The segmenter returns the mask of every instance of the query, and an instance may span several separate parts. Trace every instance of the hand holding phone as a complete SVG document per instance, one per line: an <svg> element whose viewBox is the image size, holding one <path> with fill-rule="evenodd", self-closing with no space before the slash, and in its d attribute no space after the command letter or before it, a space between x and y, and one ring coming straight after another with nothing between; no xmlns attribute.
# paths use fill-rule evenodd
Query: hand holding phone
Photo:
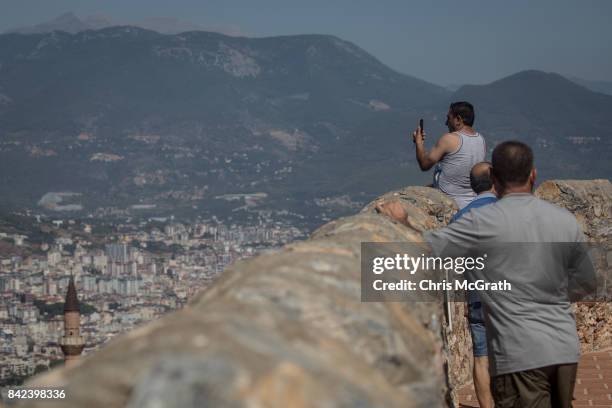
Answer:
<svg viewBox="0 0 612 408"><path fill-rule="evenodd" d="M421 118L419 122L418 128L416 130L413 134L413 141L416 145L417 142L422 143L423 143L425 138L424 125L424 120Z"/></svg>

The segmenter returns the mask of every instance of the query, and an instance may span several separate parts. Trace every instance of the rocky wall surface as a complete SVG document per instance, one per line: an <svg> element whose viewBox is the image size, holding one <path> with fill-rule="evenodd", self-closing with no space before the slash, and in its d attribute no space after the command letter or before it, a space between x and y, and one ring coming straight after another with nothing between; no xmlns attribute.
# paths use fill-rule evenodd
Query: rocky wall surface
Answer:
<svg viewBox="0 0 612 408"><path fill-rule="evenodd" d="M211 287L194 298L187 307L119 337L73 367L62 368L34 379L29 385L61 387L66 390L67 398L60 402L31 402L28 406L54 407L203 407L446 407L445 359L441 332L442 304L361 303L360 278L360 242L422 241L419 233L366 209L360 214L331 222L315 232L309 240L288 245L274 253L257 256L229 267ZM412 210L411 215L417 223L432 229L445 224L454 210L449 198L429 188L409 188L400 193Z"/></svg>
<svg viewBox="0 0 612 408"><path fill-rule="evenodd" d="M421 231L445 226L457 208L451 200L439 192L425 187L409 187L385 195L367 206L357 215L330 222L314 232L309 240L288 245L278 251L239 262L228 268L217 282L194 298L187 307L121 336L72 367L58 369L33 379L28 385L64 388L68 398L60 402L29 402L28 407L201 407L437 407L449 405L448 391L470 380L471 346L461 303L452 304L450 318L453 324L450 331L444 303L361 303L360 280L360 242L422 242ZM574 212L582 224L588 238L610 245L612 186L608 180L590 181L556 181L543 183L536 194ZM605 347L610 341L610 304L580 305L576 316L585 348ZM413 230L374 212L375 202L398 199L408 211Z"/></svg>
<svg viewBox="0 0 612 408"><path fill-rule="evenodd" d="M599 294L606 296L608 300L612 299L612 185L609 180L600 179L598 180L574 180L548 181L541 184L536 191L537 196L569 210L575 215L583 230L589 242L596 243L600 250L594 255L598 268L598 286ZM586 352L598 350L612 346L612 302L582 302L575 304L574 308L582 351Z"/></svg>

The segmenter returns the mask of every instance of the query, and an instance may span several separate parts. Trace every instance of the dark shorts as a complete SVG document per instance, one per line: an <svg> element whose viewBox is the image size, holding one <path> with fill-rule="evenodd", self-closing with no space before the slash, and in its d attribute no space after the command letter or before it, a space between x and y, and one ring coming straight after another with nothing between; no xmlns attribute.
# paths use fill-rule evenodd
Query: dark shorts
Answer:
<svg viewBox="0 0 612 408"><path fill-rule="evenodd" d="M473 356L476 357L488 356L486 331L484 323L471 323L470 321L469 325L471 334L473 349Z"/></svg>
<svg viewBox="0 0 612 408"><path fill-rule="evenodd" d="M491 378L491 389L496 408L568 408L572 407L572 401L577 369L577 364L562 364L495 376Z"/></svg>
<svg viewBox="0 0 612 408"><path fill-rule="evenodd" d="M484 321L483 306L477 292L471 291L468 294L468 319L472 341L473 349L473 356L476 357L488 356L486 331Z"/></svg>

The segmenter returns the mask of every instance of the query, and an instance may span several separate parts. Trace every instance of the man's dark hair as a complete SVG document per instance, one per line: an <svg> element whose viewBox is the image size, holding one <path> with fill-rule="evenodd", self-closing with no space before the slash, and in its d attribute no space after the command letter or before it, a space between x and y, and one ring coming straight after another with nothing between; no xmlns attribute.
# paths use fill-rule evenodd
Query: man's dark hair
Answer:
<svg viewBox="0 0 612 408"><path fill-rule="evenodd" d="M492 154L492 167L491 172L499 181L504 186L512 184L522 185L526 183L534 166L534 158L532 149L527 145L518 141L506 141L496 146Z"/></svg>
<svg viewBox="0 0 612 408"><path fill-rule="evenodd" d="M455 116L461 117L464 123L469 126L473 126L475 118L475 114L473 105L471 103L464 101L457 102L451 103L450 108L451 113Z"/></svg>
<svg viewBox="0 0 612 408"><path fill-rule="evenodd" d="M490 171L474 171L474 168L470 173L470 184L473 191L477 194L479 194L483 192L488 191L492 189L493 185L490 175ZM490 162L482 162L488 164L490 169Z"/></svg>

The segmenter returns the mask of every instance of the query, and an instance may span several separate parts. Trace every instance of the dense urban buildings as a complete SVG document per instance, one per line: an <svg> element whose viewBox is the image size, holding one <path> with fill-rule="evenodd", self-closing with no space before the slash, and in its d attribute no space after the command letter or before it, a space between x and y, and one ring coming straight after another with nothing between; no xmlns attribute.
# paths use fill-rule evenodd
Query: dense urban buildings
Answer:
<svg viewBox="0 0 612 408"><path fill-rule="evenodd" d="M121 224L109 232L105 228L70 220L47 221L53 237L52 242L32 243L33 238L25 234L0 233L3 240L18 248L25 248L24 255L0 256L0 385L19 384L27 377L64 362L64 352L68 361L75 357L92 353L113 337L140 324L157 318L171 310L181 308L193 294L204 288L229 264L238 259L251 256L261 251L274 249L305 234L293 226L273 223L250 226L228 226L216 220L184 224L172 220Z"/></svg>

